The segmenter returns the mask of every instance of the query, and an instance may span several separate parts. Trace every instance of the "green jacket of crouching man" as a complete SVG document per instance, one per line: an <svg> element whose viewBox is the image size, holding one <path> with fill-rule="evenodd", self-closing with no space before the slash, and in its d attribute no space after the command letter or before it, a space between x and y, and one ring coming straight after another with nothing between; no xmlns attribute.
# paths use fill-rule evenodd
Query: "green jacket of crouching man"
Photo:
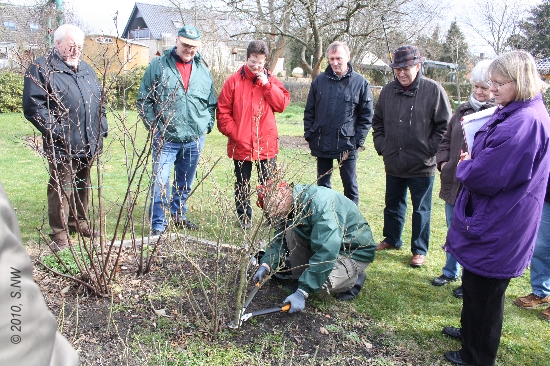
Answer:
<svg viewBox="0 0 550 366"><path fill-rule="evenodd" d="M32 274L33 267L30 259L22 244L17 218L9 202L2 185L0 183L0 314L0 365L71 366L79 364L79 356L69 343L57 330L57 322L47 306L39 288L33 279Z"/></svg>
<svg viewBox="0 0 550 366"><path fill-rule="evenodd" d="M274 193L264 209L271 217L283 217L261 260L262 265L258 271L266 274L271 270L282 268L288 256L292 270L292 277L298 279L298 290L284 301L291 302L291 312L303 310L295 308L291 297L295 295L304 297L304 304L308 295L322 289L336 294L339 300L353 300L361 289L366 277L364 271L374 259L375 245L369 225L355 204L339 192L323 187L311 185L296 185L293 187L287 186ZM256 274L254 280L264 276ZM285 201L289 203L285 209Z"/></svg>

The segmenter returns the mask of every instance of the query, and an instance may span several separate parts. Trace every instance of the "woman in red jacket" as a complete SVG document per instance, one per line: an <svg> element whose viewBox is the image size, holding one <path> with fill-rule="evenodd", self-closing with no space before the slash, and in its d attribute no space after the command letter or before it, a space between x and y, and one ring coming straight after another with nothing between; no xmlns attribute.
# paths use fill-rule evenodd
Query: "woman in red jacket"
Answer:
<svg viewBox="0 0 550 366"><path fill-rule="evenodd" d="M290 101L290 94L276 77L270 74L264 66L269 54L268 48L265 42L260 40L255 40L249 43L247 50L247 62L234 74L227 79L218 98L217 115L217 126L221 133L228 137L227 153L234 161L234 169L237 181L235 185L235 199L237 212L242 228L246 229L251 227L252 209L250 205L250 182L252 167L254 161L258 171L259 184L264 184L271 177L276 164L275 160L278 153L278 134L274 112L283 112Z"/></svg>

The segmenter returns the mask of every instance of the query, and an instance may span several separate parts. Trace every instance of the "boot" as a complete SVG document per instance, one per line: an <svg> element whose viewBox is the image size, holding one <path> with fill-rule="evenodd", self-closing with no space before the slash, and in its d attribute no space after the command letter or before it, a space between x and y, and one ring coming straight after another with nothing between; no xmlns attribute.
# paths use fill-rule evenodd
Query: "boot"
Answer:
<svg viewBox="0 0 550 366"><path fill-rule="evenodd" d="M361 290L366 279L366 274L363 270L358 276L358 278L354 286L349 290L348 291L342 292L336 294L336 298L341 301L350 301L355 299Z"/></svg>

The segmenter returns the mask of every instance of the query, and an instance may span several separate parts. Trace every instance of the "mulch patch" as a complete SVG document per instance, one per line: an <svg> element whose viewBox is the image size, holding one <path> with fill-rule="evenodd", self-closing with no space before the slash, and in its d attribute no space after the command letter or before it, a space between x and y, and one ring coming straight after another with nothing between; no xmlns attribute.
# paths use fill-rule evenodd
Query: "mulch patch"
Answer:
<svg viewBox="0 0 550 366"><path fill-rule="evenodd" d="M337 364L362 365L381 358L395 365L410 364L411 360L403 349L390 351L369 332L370 319L367 314L357 312L353 304L335 301L326 294L316 294L308 300L305 310L296 314L276 313L250 318L237 331L227 327L231 320L235 295L233 290L229 290L224 301L220 301L220 331L217 335L209 331L204 318L196 317L196 310L202 307L206 309L206 301L200 290L192 290L193 305L186 294L175 298L159 295L160 289L168 283L174 284L175 275L191 276L196 269L181 257L165 256L156 260L151 273L136 277L136 264L130 248L125 248L118 269L118 276L112 287L110 296L103 298L92 295L85 289L35 266L34 276L42 291L47 304L58 320L59 329L80 353L82 365L134 365L153 364L150 355L156 351L143 344L135 346L133 335L162 332L164 339L169 339L170 347L184 350L191 338L215 346L236 346L248 351L254 361L265 365L283 361L304 362L308 364L313 359L317 365L334 364L336 356L340 357ZM278 306L292 292L284 289L284 283L273 279L266 282L248 308L246 312ZM212 263L213 247L195 244L193 262L206 272L220 267ZM262 342L266 334L276 334L283 337L284 344L269 345ZM288 359L283 360L273 351L274 347L285 348ZM36 250L29 253L35 258L39 255ZM422 360L417 359L412 364L422 364ZM204 253L197 251L201 247ZM251 275L254 268L249 269Z"/></svg>

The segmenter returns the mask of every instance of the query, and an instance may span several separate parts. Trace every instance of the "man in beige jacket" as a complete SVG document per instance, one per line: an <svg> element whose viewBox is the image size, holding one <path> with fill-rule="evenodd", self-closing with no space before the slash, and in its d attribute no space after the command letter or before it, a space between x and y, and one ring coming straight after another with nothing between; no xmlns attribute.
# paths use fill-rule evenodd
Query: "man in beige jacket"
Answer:
<svg viewBox="0 0 550 366"><path fill-rule="evenodd" d="M30 259L23 246L18 224L15 213L10 204L2 185L0 184L0 331L0 365L31 365L36 366L79 365L79 356L69 343L57 330L56 320L46 305L39 288L33 280L32 273L33 266Z"/></svg>

